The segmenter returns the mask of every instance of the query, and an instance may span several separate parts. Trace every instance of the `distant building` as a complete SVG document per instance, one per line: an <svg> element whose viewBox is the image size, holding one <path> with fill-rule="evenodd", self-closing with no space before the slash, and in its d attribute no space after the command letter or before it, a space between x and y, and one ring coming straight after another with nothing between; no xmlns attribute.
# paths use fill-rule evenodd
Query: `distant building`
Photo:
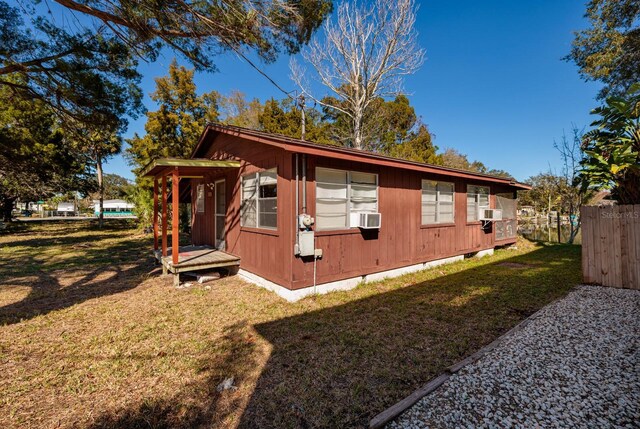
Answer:
<svg viewBox="0 0 640 429"><path fill-rule="evenodd" d="M58 215L63 216L76 215L77 211L77 208L75 202L60 202L57 206L56 211Z"/></svg>
<svg viewBox="0 0 640 429"><path fill-rule="evenodd" d="M19 201L15 203L15 210L22 211L40 212L45 209L44 208L44 201L30 202L21 202Z"/></svg>
<svg viewBox="0 0 640 429"><path fill-rule="evenodd" d="M112 200L104 200L103 203L104 216L109 217L134 216L133 209L136 207L132 204L124 200L118 199L114 199ZM95 216L99 216L100 208L100 204L98 199L93 201L94 212Z"/></svg>
<svg viewBox="0 0 640 429"><path fill-rule="evenodd" d="M532 217L536 215L536 211L534 207L529 205L524 205L519 209L518 210L518 215L521 217Z"/></svg>

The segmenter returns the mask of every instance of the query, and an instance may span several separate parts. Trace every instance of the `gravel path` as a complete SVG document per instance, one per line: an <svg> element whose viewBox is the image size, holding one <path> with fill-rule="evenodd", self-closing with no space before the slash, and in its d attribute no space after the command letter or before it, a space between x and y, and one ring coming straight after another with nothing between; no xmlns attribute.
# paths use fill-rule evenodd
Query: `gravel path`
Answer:
<svg viewBox="0 0 640 429"><path fill-rule="evenodd" d="M412 428L558 428L581 427L616 428L640 428L640 291L588 286L581 286L564 298L543 309L521 330L511 335L495 349L473 364L469 365L456 374L437 390L424 398L387 426L387 429Z"/></svg>

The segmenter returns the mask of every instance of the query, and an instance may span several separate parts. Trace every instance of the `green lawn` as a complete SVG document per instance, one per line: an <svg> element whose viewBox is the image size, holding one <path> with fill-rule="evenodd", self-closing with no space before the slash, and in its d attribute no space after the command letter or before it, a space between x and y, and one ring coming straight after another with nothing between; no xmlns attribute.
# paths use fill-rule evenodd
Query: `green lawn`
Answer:
<svg viewBox="0 0 640 429"><path fill-rule="evenodd" d="M127 222L111 220L103 231L83 222L25 225L0 237L0 428L91 427L272 427L276 428L363 427L375 415L413 391L447 367L482 347L546 304L565 294L580 281L580 246L519 244L519 250L500 250L493 256L465 261L337 293L287 303L273 294L231 276L209 284L212 288L173 289L170 278L161 277L151 258L151 238L141 234ZM234 377L236 389L217 392L216 387L227 377Z"/></svg>

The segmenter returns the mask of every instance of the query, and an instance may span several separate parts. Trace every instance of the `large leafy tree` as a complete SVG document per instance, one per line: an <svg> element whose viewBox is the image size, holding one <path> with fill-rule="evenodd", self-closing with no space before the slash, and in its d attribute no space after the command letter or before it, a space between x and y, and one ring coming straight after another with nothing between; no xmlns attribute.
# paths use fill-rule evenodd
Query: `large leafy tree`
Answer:
<svg viewBox="0 0 640 429"><path fill-rule="evenodd" d="M132 185L130 181L124 177L116 174L112 174L106 173L104 176L104 199L126 199L128 196ZM94 197L98 195L94 195Z"/></svg>
<svg viewBox="0 0 640 429"><path fill-rule="evenodd" d="M302 115L301 106L296 106L295 100L289 99L278 101L273 98L265 102L262 113L259 116L260 129L266 132L280 134L295 138L302 138ZM327 124L322 121L321 113L314 108L305 107L305 139L316 143L327 144L335 144L328 137L326 133Z"/></svg>
<svg viewBox="0 0 640 429"><path fill-rule="evenodd" d="M538 174L527 179L525 183L531 185L532 189L525 191L519 191L518 196L519 204L523 206L532 206L538 212L545 212L557 207L561 200L561 195L567 185L562 176L558 176L552 172Z"/></svg>
<svg viewBox="0 0 640 429"><path fill-rule="evenodd" d="M90 157L83 152L76 150L75 141L66 136L55 114L47 104L37 99L29 101L13 98L11 90L6 87L0 87L0 204L4 221L10 221L12 208L15 200L30 201L49 198L55 194L76 191L86 194L95 190L95 180L92 174L92 163ZM14 82L21 83L18 77Z"/></svg>
<svg viewBox="0 0 640 429"><path fill-rule="evenodd" d="M427 128L420 121L406 96L399 95L391 100L386 100L380 97L374 99L371 103L372 108L367 111L363 118L362 127L362 140L361 149L367 150L390 155L399 156L404 152L396 147L416 138L422 127L422 137L423 141ZM330 138L342 145L353 148L353 123L350 117L341 111L323 105L323 119L327 124L327 132ZM326 96L324 103L340 105L344 102ZM426 154L420 157L429 158Z"/></svg>
<svg viewBox="0 0 640 429"><path fill-rule="evenodd" d="M233 90L227 95L220 95L219 99L221 122L231 125L253 129L261 128L259 118L263 110L263 106L257 98L247 101L245 94L238 90Z"/></svg>
<svg viewBox="0 0 640 429"><path fill-rule="evenodd" d="M293 54L306 42L332 8L329 0L288 0L273 2L250 0L233 0L222 2L204 2L166 1L56 0L43 6L38 0L19 0L19 8L0 0L0 84L10 86L17 95L25 98L38 97L50 105L62 118L92 124L91 113L100 110L100 118L114 124L125 114L135 113L141 108L135 59L154 61L163 47L168 46L203 71L216 69L212 59L220 52L231 50L246 58L246 51L256 52L262 60L273 61L281 50ZM17 72L26 78L18 85L1 77Z"/></svg>
<svg viewBox="0 0 640 429"><path fill-rule="evenodd" d="M595 128L585 134L583 138L582 148L586 156L581 165L580 176L583 186L592 186L611 189L611 196L621 204L640 204L640 83L635 83L623 97L610 97L606 100L606 104L593 110L592 113L600 117L591 124Z"/></svg>
<svg viewBox="0 0 640 429"><path fill-rule="evenodd" d="M640 81L640 3L636 0L591 0L587 5L586 15L590 24L589 28L576 32L571 52L566 58L576 63L584 79L602 81L605 85L600 94L601 99L611 95L621 95L635 82Z"/></svg>
<svg viewBox="0 0 640 429"><path fill-rule="evenodd" d="M439 155L441 164L447 167L474 172L508 178L512 177L511 174L506 171L498 169L489 169L483 162L475 160L476 161L469 161L468 156L452 148L448 148L443 153Z"/></svg>
<svg viewBox="0 0 640 429"><path fill-rule="evenodd" d="M438 147L433 144L432 135L425 124L419 123L409 133L406 139L400 143L392 146L389 152L390 155L399 158L431 164L442 164L441 158L437 154Z"/></svg>
<svg viewBox="0 0 640 429"><path fill-rule="evenodd" d="M302 44L307 43L313 32L322 22L331 9L331 0L293 0L271 1L252 0L200 1L168 0L160 2L153 0L121 1L104 0L53 0L75 13L80 13L108 26L109 30L142 55L154 60L163 46L168 46L188 59L199 69L210 69L214 67L213 57L222 51L231 50L241 53L242 49L249 48L265 60L272 61L282 49L288 53L296 53Z"/></svg>
<svg viewBox="0 0 640 429"><path fill-rule="evenodd" d="M137 62L129 45L110 33L105 25L89 29L81 29L73 32L55 25L52 18L38 14L38 10L25 0L19 9L0 0L0 87L8 88L12 99L39 100L48 106L68 133L73 133L78 125L114 129L122 132L126 126L125 115L134 115L142 109L141 95L137 85L140 77L136 70Z"/></svg>

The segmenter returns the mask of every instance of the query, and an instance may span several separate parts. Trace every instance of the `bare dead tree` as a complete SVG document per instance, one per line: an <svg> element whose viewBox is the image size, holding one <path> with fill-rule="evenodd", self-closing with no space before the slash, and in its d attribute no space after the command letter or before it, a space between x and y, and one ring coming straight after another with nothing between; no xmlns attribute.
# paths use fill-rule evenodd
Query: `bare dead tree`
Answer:
<svg viewBox="0 0 640 429"><path fill-rule="evenodd" d="M322 105L338 110L348 116L352 122L352 145L360 150L364 147L363 130L363 120L373 100L378 97L390 97L402 93L402 84L404 76L414 73L423 63L426 52L417 44L417 32L414 27L417 8L414 0L376 0L374 6L355 0L351 2L345 1L338 6L336 22L327 21L323 27L323 37L315 38L302 53L305 62L309 64L314 78L330 91L333 103L314 95L307 81L305 68L292 59L290 66L293 79L305 95Z"/></svg>
<svg viewBox="0 0 640 429"><path fill-rule="evenodd" d="M569 217L570 234L567 243L572 244L580 229L581 224L580 207L591 197L591 193L582 189L577 182L580 167L580 163L584 155L581 149L583 131L573 125L571 137L567 137L564 133L559 142L554 141L554 147L559 151L562 161L562 172L561 179L565 186L557 186L561 194L562 205Z"/></svg>

